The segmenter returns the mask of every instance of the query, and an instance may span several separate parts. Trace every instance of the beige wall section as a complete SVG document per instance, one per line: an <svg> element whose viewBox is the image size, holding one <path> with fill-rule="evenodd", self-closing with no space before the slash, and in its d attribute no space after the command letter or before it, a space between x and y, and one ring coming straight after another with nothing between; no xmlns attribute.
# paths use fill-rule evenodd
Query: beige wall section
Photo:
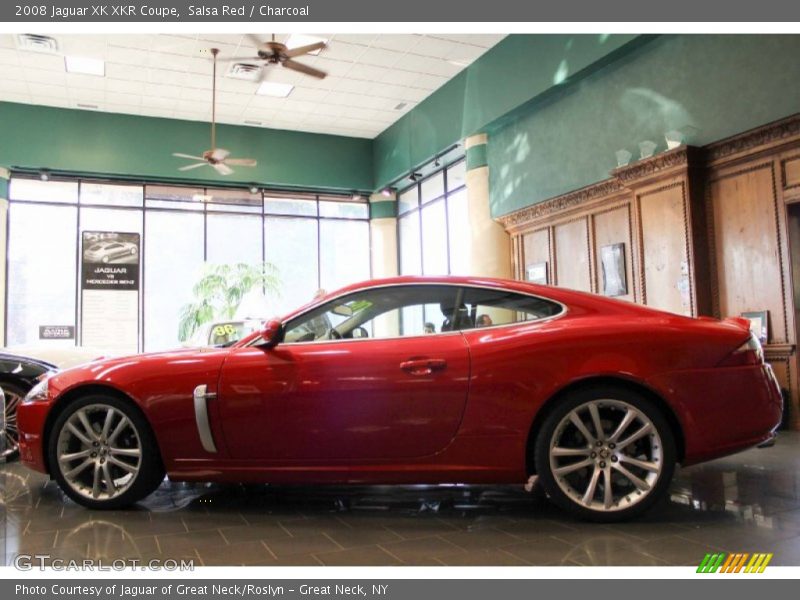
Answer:
<svg viewBox="0 0 800 600"><path fill-rule="evenodd" d="M488 165L467 170L466 183L469 212L469 273L453 273L468 275L507 278L512 278L511 249L510 236L501 225L493 220L490 213L489 170ZM465 139L466 148L487 143L487 135L481 134Z"/></svg>
<svg viewBox="0 0 800 600"><path fill-rule="evenodd" d="M397 221L395 218L381 218L370 220L372 250L371 252L372 278L394 277L398 275Z"/></svg>

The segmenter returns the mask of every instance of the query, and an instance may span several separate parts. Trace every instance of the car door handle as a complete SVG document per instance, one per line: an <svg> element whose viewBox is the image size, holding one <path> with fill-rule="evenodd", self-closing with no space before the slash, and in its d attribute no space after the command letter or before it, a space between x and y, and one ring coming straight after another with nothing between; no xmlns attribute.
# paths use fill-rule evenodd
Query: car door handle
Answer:
<svg viewBox="0 0 800 600"><path fill-rule="evenodd" d="M447 364L444 359L412 359L400 363L400 369L414 375L428 375L435 371L440 371L445 369Z"/></svg>

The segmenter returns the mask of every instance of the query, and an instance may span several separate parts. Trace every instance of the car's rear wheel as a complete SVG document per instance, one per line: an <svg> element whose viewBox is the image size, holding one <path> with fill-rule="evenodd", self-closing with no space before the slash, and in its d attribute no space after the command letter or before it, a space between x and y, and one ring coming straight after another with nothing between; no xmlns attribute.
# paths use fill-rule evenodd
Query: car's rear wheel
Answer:
<svg viewBox="0 0 800 600"><path fill-rule="evenodd" d="M647 397L627 389L610 386L598 386L577 391L562 399L545 420L535 441L535 465L545 492L555 504L586 520L605 522L625 520L639 515L665 495L674 472L676 457L674 437L669 424L657 405Z"/></svg>
<svg viewBox="0 0 800 600"><path fill-rule="evenodd" d="M155 490L163 479L164 471L154 436L147 422L137 409L128 402L113 396L91 395L72 402L59 414L49 436L48 458L51 471L63 491L76 502L91 508L120 508L137 502Z"/></svg>
<svg viewBox="0 0 800 600"><path fill-rule="evenodd" d="M0 386L2 388L5 399L4 406L5 440L5 447L0 449L0 456L7 461L11 461L17 457L19 452L19 435L17 425L17 408L27 392L16 385L3 383Z"/></svg>

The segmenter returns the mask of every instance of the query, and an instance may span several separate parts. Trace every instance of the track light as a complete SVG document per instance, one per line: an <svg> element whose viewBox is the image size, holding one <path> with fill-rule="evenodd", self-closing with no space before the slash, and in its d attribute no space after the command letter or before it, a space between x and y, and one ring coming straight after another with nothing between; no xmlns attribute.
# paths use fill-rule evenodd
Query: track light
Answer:
<svg viewBox="0 0 800 600"><path fill-rule="evenodd" d="M439 167L442 165L438 156L436 156L434 162L434 167L438 168Z"/></svg>
<svg viewBox="0 0 800 600"><path fill-rule="evenodd" d="M422 177L422 173L417 172L413 172L409 175L409 179L413 182L417 182Z"/></svg>

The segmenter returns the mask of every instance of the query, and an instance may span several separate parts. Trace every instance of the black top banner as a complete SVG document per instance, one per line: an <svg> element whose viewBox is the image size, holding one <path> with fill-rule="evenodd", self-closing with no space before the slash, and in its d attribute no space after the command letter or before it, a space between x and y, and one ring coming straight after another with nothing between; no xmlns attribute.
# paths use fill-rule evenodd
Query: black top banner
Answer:
<svg viewBox="0 0 800 600"><path fill-rule="evenodd" d="M0 3L0 20L6 22L246 22L260 23L276 21L315 22L783 22L800 22L800 3L793 0L761 0L756 3L749 0L671 0L667 1L640 0L494 0L487 2L476 0L445 1L411 0L388 2L373 0L247 0L224 3L213 0L137 0L122 2L68 0L46 1L13 0Z"/></svg>

